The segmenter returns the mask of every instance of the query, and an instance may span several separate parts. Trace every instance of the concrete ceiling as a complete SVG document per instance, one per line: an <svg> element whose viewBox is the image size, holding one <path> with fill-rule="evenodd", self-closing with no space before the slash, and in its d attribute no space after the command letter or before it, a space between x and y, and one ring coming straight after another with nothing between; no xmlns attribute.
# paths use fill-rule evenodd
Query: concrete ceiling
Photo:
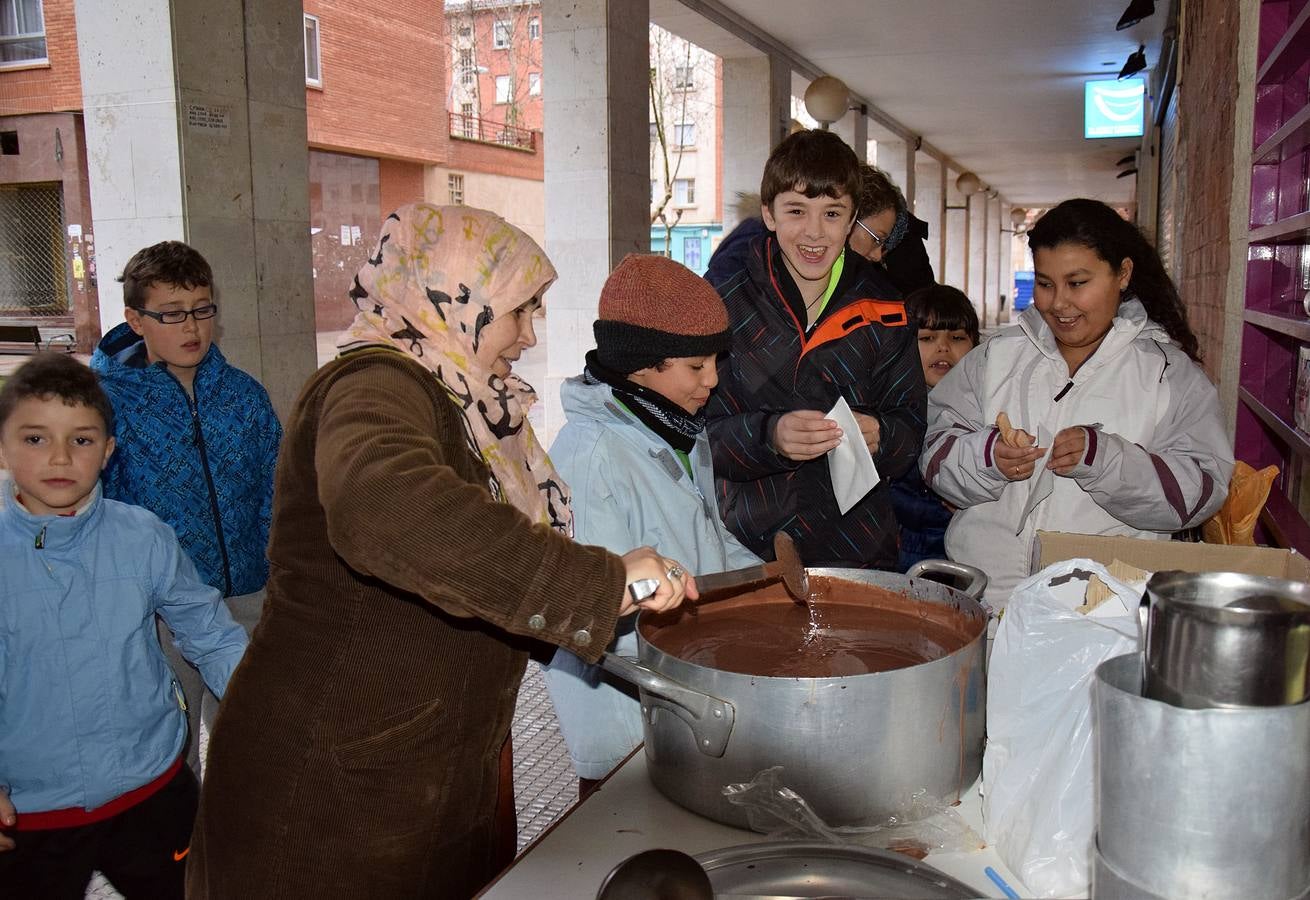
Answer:
<svg viewBox="0 0 1310 900"><path fill-rule="evenodd" d="M1090 78L1116 75L1131 52L1145 43L1148 82L1158 64L1170 0L1156 0L1157 13L1122 33L1114 29L1129 0L829 0L811 5L788 0L651 0L651 20L723 57L759 55L760 40L736 37L700 13L723 22L735 19L783 45L821 71L842 78L853 91L979 177L1010 203L1043 207L1073 196L1092 196L1118 205L1132 202L1134 178L1117 178L1116 162L1137 148L1141 139L1083 139L1083 83Z"/></svg>

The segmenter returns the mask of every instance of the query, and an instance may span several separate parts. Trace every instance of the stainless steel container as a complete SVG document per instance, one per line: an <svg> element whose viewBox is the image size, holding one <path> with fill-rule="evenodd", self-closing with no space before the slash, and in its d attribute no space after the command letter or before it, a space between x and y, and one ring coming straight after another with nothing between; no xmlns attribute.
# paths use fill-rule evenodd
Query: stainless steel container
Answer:
<svg viewBox="0 0 1310 900"><path fill-rule="evenodd" d="M1154 896L1197 899L1238 897L1285 900L1305 894L1310 887L1310 703L1272 707L1185 709L1142 696L1142 659L1132 654L1105 661L1097 668L1094 685L1096 750L1096 843L1108 872ZM1134 896L1097 890L1093 897Z"/></svg>
<svg viewBox="0 0 1310 900"><path fill-rule="evenodd" d="M1300 582L1234 573L1195 573L1168 571L1155 574L1147 583L1146 598L1148 613L1145 625L1145 696L1192 709L1232 706L1268 706L1299 703L1310 697L1310 585Z"/></svg>
<svg viewBox="0 0 1310 900"><path fill-rule="evenodd" d="M984 649L987 615L967 593L923 578L866 570L810 569L808 574L871 584L908 595L924 604L948 604L967 613L977 633L965 647L936 660L901 669L850 676L814 678L748 675L695 665L657 649L639 631L640 665L608 654L601 665L640 687L648 771L655 786L673 801L710 819L748 829L746 810L727 802L721 792L725 785L749 781L766 768L783 766L782 782L801 795L828 824L836 826L876 822L907 808L912 793L922 790L951 803L980 773L985 721ZM986 578L974 570L980 580L969 588L980 594Z"/></svg>

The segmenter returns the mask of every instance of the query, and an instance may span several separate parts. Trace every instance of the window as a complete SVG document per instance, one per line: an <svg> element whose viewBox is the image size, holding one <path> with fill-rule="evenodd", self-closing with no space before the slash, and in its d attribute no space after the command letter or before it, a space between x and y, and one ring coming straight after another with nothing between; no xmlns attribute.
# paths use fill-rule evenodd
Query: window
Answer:
<svg viewBox="0 0 1310 900"><path fill-rule="evenodd" d="M528 19L528 34L529 40L539 40L541 36L540 19L536 17L533 17Z"/></svg>
<svg viewBox="0 0 1310 900"><path fill-rule="evenodd" d="M696 141L696 127L695 123L679 123L674 126L674 144L681 147L686 147L695 145Z"/></svg>
<svg viewBox="0 0 1310 900"><path fill-rule="evenodd" d="M462 205L464 201L464 176L461 174L448 174L448 192L449 204L454 205Z"/></svg>
<svg viewBox="0 0 1310 900"><path fill-rule="evenodd" d="M500 104L508 104L511 100L512 92L511 77L508 75L497 75L495 81L495 103Z"/></svg>
<svg viewBox="0 0 1310 900"><path fill-rule="evenodd" d="M472 38L472 30L470 25L460 25L457 32L459 38L462 40L467 40Z"/></svg>
<svg viewBox="0 0 1310 900"><path fill-rule="evenodd" d="M0 0L0 67L47 61L46 42L43 15L42 0Z"/></svg>
<svg viewBox="0 0 1310 900"><path fill-rule="evenodd" d="M4 131L0 133L0 155L20 155L18 131Z"/></svg>
<svg viewBox="0 0 1310 900"><path fill-rule="evenodd" d="M656 122L653 121L649 123L650 135L650 141L656 141L658 137L658 126Z"/></svg>
<svg viewBox="0 0 1310 900"><path fill-rule="evenodd" d="M316 16L304 14L304 39L305 73L306 84L317 87L322 87L319 20Z"/></svg>
<svg viewBox="0 0 1310 900"><path fill-rule="evenodd" d="M541 93L541 73L529 73L528 77L529 83L529 94L533 96L539 96Z"/></svg>
<svg viewBox="0 0 1310 900"><path fill-rule="evenodd" d="M511 42L511 26L508 21L498 20L493 24L493 45L495 49L505 49L509 47Z"/></svg>
<svg viewBox="0 0 1310 900"><path fill-rule="evenodd" d="M691 66L675 66L674 89L689 89L694 88L694 68Z"/></svg>
<svg viewBox="0 0 1310 900"><path fill-rule="evenodd" d="M676 179L673 183L673 200L675 205L680 206L689 206L695 204L695 179Z"/></svg>
<svg viewBox="0 0 1310 900"><path fill-rule="evenodd" d="M695 271L699 271L701 267L701 255L702 245L700 236L687 236L683 238L683 264L687 267Z"/></svg>
<svg viewBox="0 0 1310 900"><path fill-rule="evenodd" d="M471 139L475 137L475 121L474 104L470 102L465 102L461 104L461 133L463 137Z"/></svg>
<svg viewBox="0 0 1310 900"><path fill-rule="evenodd" d="M459 54L458 65L460 72L460 79L462 84L467 85L472 85L475 80L475 69L473 61L473 51L470 49L460 49Z"/></svg>

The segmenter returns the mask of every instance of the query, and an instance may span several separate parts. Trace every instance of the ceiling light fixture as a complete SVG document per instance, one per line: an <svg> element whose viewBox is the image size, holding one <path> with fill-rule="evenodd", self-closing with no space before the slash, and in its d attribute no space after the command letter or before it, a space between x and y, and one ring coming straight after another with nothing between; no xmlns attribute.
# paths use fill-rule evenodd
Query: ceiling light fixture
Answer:
<svg viewBox="0 0 1310 900"><path fill-rule="evenodd" d="M1116 30L1124 30L1136 24L1146 18L1154 14L1155 10L1154 0L1131 0L1129 5L1116 24Z"/></svg>
<svg viewBox="0 0 1310 900"><path fill-rule="evenodd" d="M1131 54L1126 61L1117 78L1121 80L1142 71L1146 69L1147 65L1145 57L1145 45L1139 45L1139 49Z"/></svg>
<svg viewBox="0 0 1310 900"><path fill-rule="evenodd" d="M825 75L813 80L806 90L803 101L808 114L820 124L821 129L828 130L830 124L843 118L846 114L849 102L849 89L841 79L829 75Z"/></svg>
<svg viewBox="0 0 1310 900"><path fill-rule="evenodd" d="M967 198L981 189L982 185L981 181L978 176L970 171L965 171L956 180L956 187L960 194Z"/></svg>
<svg viewBox="0 0 1310 900"><path fill-rule="evenodd" d="M1015 207L1011 209L1010 218L1012 227L1019 231L1025 223L1028 215L1028 210L1022 207Z"/></svg>

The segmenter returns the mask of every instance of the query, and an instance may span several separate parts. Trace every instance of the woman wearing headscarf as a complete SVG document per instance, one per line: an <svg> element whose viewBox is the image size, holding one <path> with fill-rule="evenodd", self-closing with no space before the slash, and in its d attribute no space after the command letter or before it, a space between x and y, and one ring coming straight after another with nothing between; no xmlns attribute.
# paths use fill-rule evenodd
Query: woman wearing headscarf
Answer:
<svg viewBox="0 0 1310 900"><path fill-rule="evenodd" d="M499 786L498 764L532 639L547 641L594 662L612 639L618 617L636 610L626 585L651 577L660 583L645 608L667 610L697 591L677 562L644 548L622 556L572 542L569 494L526 420L535 393L510 370L522 350L535 344L532 316L556 273L540 248L523 233L488 211L416 204L387 217L377 248L350 291L360 312L341 342L342 356L311 377L290 416L276 477L267 604L216 721L188 867L190 898L468 898L494 874L493 811Z"/></svg>

